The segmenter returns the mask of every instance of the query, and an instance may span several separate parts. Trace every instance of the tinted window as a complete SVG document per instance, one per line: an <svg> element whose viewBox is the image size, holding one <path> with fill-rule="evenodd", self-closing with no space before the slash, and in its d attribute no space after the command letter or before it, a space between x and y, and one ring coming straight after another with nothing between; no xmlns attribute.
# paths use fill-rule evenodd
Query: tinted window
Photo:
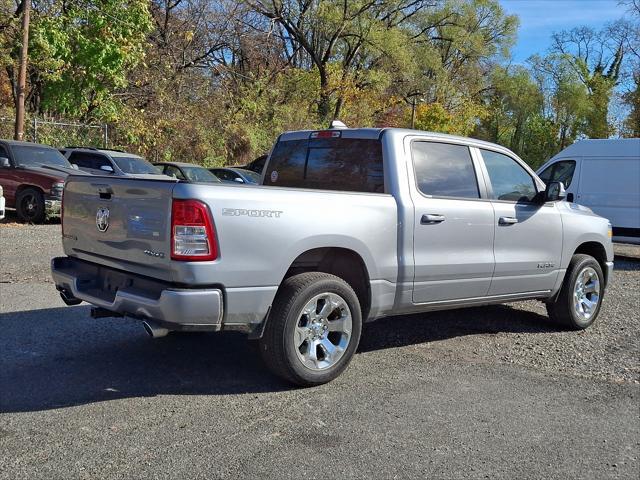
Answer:
<svg viewBox="0 0 640 480"><path fill-rule="evenodd" d="M81 152L77 151L70 154L69 162L74 163L81 168L98 169L103 165L112 166L108 160L105 156L86 152Z"/></svg>
<svg viewBox="0 0 640 480"><path fill-rule="evenodd" d="M69 158L70 162L77 165L81 168L92 168L92 163L91 158L79 152L72 152Z"/></svg>
<svg viewBox="0 0 640 480"><path fill-rule="evenodd" d="M304 173L306 160L308 140L281 141L276 145L269 161L268 168L265 180L265 185L271 185L293 187L299 187L304 185Z"/></svg>
<svg viewBox="0 0 640 480"><path fill-rule="evenodd" d="M274 150L265 177L265 185L346 191L384 193L384 177L381 144L379 140L342 138L328 138L278 142Z"/></svg>
<svg viewBox="0 0 640 480"><path fill-rule="evenodd" d="M513 159L503 154L486 150L481 150L482 156L488 172L492 187L494 199L519 202L530 202L537 192L533 178L522 166Z"/></svg>
<svg viewBox="0 0 640 480"><path fill-rule="evenodd" d="M541 173L540 178L547 184L556 181L562 182L566 189L570 186L575 169L575 161L571 160L557 162L547 168Z"/></svg>
<svg viewBox="0 0 640 480"><path fill-rule="evenodd" d="M412 154L418 187L421 192L427 195L469 198L480 198L476 176L468 146L429 142L412 142Z"/></svg>
<svg viewBox="0 0 640 480"><path fill-rule="evenodd" d="M71 165L63 155L57 150L48 147L25 145L12 145L11 148L15 160L18 165L39 167L40 166L54 166L68 168L72 168Z"/></svg>
<svg viewBox="0 0 640 480"><path fill-rule="evenodd" d="M101 167L106 166L111 167L113 170L113 167L110 161L106 156L100 155L95 155L93 161L93 168L96 169L101 169Z"/></svg>

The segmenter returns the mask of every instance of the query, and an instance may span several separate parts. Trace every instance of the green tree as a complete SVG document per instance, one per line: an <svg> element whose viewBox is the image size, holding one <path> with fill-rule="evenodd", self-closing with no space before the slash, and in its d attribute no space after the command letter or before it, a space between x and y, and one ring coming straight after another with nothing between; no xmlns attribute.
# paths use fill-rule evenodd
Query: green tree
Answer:
<svg viewBox="0 0 640 480"><path fill-rule="evenodd" d="M116 120L120 105L118 95L127 85L127 73L143 60L147 35L152 27L147 0L103 0L98 4L77 0L51 0L35 5L30 42L30 85L29 99L32 112L49 112L85 120L95 119Z"/></svg>
<svg viewBox="0 0 640 480"><path fill-rule="evenodd" d="M608 118L609 104L614 89L618 83L623 62L625 38L620 34L625 28L621 22L607 27L599 32L587 27L580 27L567 31L558 32L553 35L553 50L577 76L587 89L590 106L586 117L585 134L591 138L607 138L615 132Z"/></svg>

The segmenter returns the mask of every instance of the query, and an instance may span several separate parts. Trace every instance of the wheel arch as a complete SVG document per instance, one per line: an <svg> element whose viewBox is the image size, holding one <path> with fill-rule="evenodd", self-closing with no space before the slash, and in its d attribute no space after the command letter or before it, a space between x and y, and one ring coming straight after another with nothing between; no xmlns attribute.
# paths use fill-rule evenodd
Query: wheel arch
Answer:
<svg viewBox="0 0 640 480"><path fill-rule="evenodd" d="M289 266L280 284L289 277L300 273L316 271L332 274L342 279L352 287L359 299L363 318L367 319L371 308L371 299L370 276L364 260L356 251L342 247L319 247L307 250L298 255Z"/></svg>
<svg viewBox="0 0 640 480"><path fill-rule="evenodd" d="M584 254L588 255L592 257L597 261L600 266L605 277L605 285L608 281L607 274L607 254L605 246L601 243L597 241L587 241L580 244L574 251L573 255L578 254Z"/></svg>
<svg viewBox="0 0 640 480"><path fill-rule="evenodd" d="M32 184L21 184L16 188L15 195L16 200L18 196L22 191L29 189L34 189L38 191L42 194L43 194L44 196L45 192L42 187Z"/></svg>

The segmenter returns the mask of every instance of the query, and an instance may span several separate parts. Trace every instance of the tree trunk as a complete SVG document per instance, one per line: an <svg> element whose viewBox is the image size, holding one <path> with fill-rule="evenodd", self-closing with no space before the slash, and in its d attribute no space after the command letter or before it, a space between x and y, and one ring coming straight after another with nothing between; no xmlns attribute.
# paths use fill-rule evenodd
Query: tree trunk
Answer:
<svg viewBox="0 0 640 480"><path fill-rule="evenodd" d="M329 81L327 72L324 67L319 69L320 77L320 95L318 107L318 120L324 123L328 121L330 113L331 94L329 90Z"/></svg>

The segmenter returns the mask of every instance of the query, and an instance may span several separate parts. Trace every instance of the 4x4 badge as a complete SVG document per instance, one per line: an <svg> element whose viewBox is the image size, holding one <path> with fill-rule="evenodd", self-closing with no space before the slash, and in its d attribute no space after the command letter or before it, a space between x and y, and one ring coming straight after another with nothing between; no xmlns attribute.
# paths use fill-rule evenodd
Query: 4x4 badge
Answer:
<svg viewBox="0 0 640 480"><path fill-rule="evenodd" d="M102 207L97 210L96 217L96 224L97 228L100 232L104 232L108 229L109 225L109 213L110 215L109 209L105 207Z"/></svg>

